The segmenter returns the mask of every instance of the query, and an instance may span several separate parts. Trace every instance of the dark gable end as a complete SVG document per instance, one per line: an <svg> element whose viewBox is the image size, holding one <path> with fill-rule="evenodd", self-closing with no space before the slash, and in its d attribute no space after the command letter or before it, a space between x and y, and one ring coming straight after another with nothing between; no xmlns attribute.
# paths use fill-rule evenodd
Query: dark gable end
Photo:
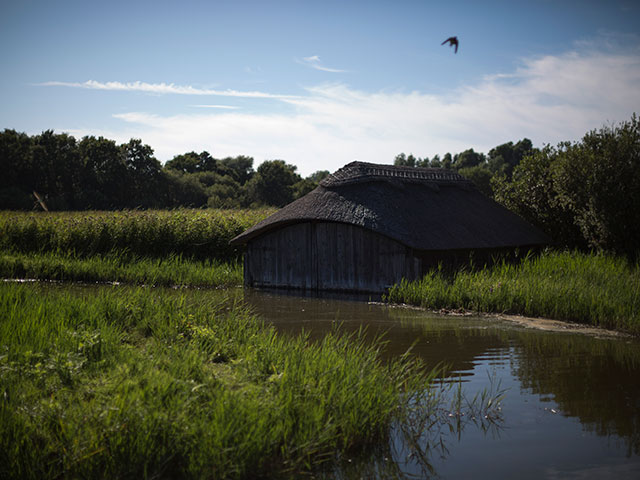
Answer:
<svg viewBox="0 0 640 480"><path fill-rule="evenodd" d="M293 202L232 240L232 244L244 244L256 237L287 225L304 222L337 222L361 227L393 239L415 250L426 251L490 249L543 246L551 240L543 233L515 214L480 193L471 182L458 174L448 170L389 166L354 161L323 180L317 188L305 196Z"/></svg>

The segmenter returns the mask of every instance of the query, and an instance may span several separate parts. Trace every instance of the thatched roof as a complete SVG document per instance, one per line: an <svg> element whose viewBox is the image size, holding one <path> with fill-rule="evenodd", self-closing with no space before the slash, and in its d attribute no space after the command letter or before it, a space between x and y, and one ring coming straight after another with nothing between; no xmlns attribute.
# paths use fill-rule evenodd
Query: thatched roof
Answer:
<svg viewBox="0 0 640 480"><path fill-rule="evenodd" d="M325 178L315 190L288 205L233 239L231 244L243 244L255 237L290 224L309 221L338 222L356 225L377 232L417 250L445 250L535 246L547 244L551 241L547 236L518 216L480 193L471 182L454 172L441 169L415 168L352 162Z"/></svg>

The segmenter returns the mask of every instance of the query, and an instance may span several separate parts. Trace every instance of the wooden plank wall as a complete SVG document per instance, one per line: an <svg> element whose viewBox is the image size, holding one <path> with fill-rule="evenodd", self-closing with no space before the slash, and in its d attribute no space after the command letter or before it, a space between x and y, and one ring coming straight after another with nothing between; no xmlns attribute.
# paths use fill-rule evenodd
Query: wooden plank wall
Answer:
<svg viewBox="0 0 640 480"><path fill-rule="evenodd" d="M403 278L415 279L421 274L421 260L413 255L411 249L393 240L362 228L347 224L318 222L313 224L308 222L288 226L266 234L249 242L245 256L245 282L247 286L373 292L379 292Z"/></svg>
<svg viewBox="0 0 640 480"><path fill-rule="evenodd" d="M312 229L310 223L302 223L280 229L276 231L259 237L249 242L245 256L245 285L251 286L309 288L314 288L315 281L311 270L313 249L312 244Z"/></svg>

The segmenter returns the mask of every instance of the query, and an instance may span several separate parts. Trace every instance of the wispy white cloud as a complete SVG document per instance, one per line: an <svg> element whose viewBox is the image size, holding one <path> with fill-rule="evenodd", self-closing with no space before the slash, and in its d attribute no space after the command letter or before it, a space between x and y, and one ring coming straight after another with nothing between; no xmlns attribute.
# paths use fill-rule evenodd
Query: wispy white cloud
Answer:
<svg viewBox="0 0 640 480"><path fill-rule="evenodd" d="M205 104L199 104L197 105L189 105L189 107L196 108L202 108L219 109L234 110L240 108L236 106L225 105Z"/></svg>
<svg viewBox="0 0 640 480"><path fill-rule="evenodd" d="M640 104L640 56L634 53L621 54L594 50L568 52L562 55L524 59L518 68L510 73L486 77L476 83L439 95L416 91L389 91L367 92L338 83L309 87L305 96L278 96L292 108L280 113L253 113L224 110L181 115L163 116L140 111L115 116L125 123L125 128L109 137L123 141L133 134L151 145L160 159L165 160L185 151L203 149L217 156L246 154L253 156L258 163L266 159L283 159L298 166L304 175L320 169L334 170L354 159L391 164L395 155L402 152L423 156L459 152L470 147L484 152L502 143L528 137L537 145L579 139L588 131L607 123L628 120Z"/></svg>
<svg viewBox="0 0 640 480"><path fill-rule="evenodd" d="M249 98L262 98L283 99L294 98L296 96L275 94L257 91L241 91L229 89L225 90L208 89L189 86L176 85L172 83L150 83L138 81L132 82L121 82L117 81L103 82L93 80L89 80L84 82L72 82L50 81L37 84L39 86L67 87L108 91L117 91L140 92L155 94L201 95L208 96L234 97Z"/></svg>
<svg viewBox="0 0 640 480"><path fill-rule="evenodd" d="M297 62L304 65L320 71L335 73L344 73L348 71L346 70L339 69L327 67L323 65L318 55L313 55L315 56L304 57L300 60L296 59Z"/></svg>

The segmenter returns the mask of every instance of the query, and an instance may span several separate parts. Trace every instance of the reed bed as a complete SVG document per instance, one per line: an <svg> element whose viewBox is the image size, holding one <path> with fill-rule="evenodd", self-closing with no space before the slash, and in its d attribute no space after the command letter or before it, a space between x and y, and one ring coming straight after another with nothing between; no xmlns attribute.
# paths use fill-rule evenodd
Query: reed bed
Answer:
<svg viewBox="0 0 640 480"><path fill-rule="evenodd" d="M0 249L26 253L35 252L62 252L79 256L89 256L114 252L126 252L133 255L149 257L162 257L173 254L191 258L229 260L239 258L239 251L229 245L229 240L272 213L273 209L238 210L198 209L179 209L175 210L60 212L22 212L0 211Z"/></svg>
<svg viewBox="0 0 640 480"><path fill-rule="evenodd" d="M343 336L338 331L315 343L306 336L284 337L264 325L242 305L225 300L214 301L206 292L114 287L77 288L0 283L0 478L251 478L300 473L336 457L388 439L391 424L416 407L413 392L424 392L434 377L408 356L384 364L379 357L380 342L365 343L363 335Z"/></svg>
<svg viewBox="0 0 640 480"><path fill-rule="evenodd" d="M133 255L114 252L86 257L79 257L75 255L55 252L32 253L0 252L0 278L11 279L32 279L49 281L74 282L124 283L133 285L207 287L211 288L230 287L242 285L243 281L242 264L236 261L203 260L184 258L180 255L170 254L161 258L138 257Z"/></svg>
<svg viewBox="0 0 640 480"><path fill-rule="evenodd" d="M503 263L476 271L460 271L451 275L436 269L419 281L409 282L404 280L399 284L391 288L386 297L389 302L411 304L433 309L454 309L461 308L473 311L518 314L583 323L640 334L640 266L629 263L625 258L602 254L590 254L575 252L547 252L539 256L529 257L517 264Z"/></svg>

